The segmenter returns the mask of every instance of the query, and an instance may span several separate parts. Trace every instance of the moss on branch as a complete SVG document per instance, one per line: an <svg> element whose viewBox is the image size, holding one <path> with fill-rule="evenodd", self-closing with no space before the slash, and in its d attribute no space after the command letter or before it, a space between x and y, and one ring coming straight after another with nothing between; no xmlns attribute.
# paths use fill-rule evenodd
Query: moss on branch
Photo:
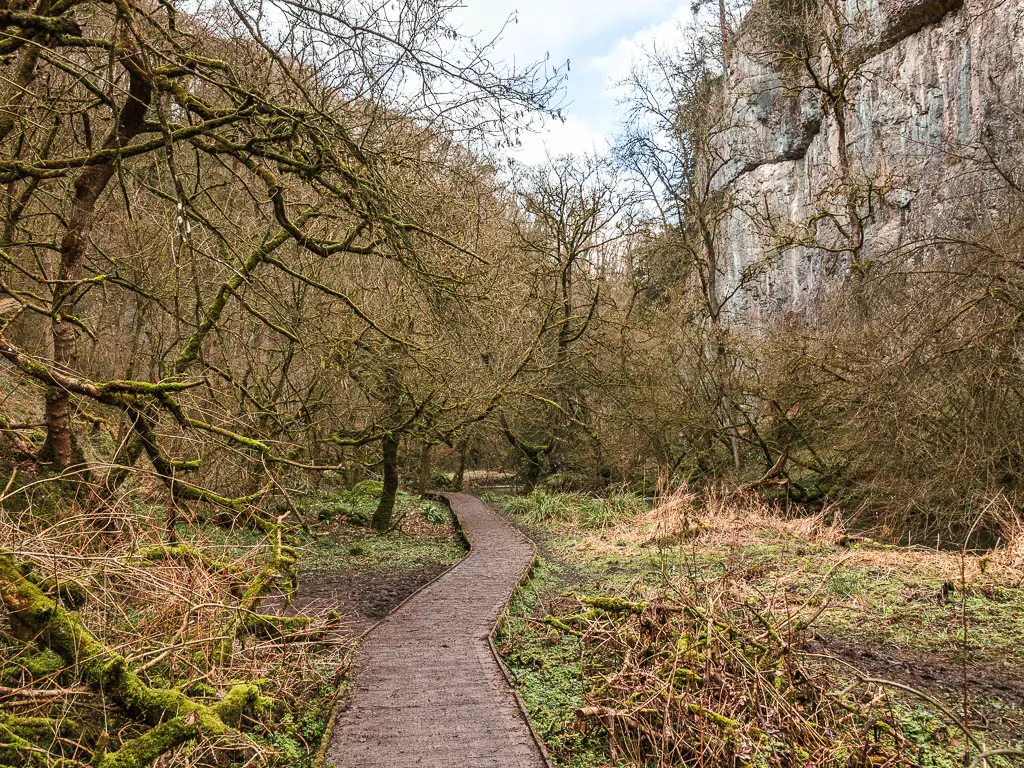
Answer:
<svg viewBox="0 0 1024 768"><path fill-rule="evenodd" d="M231 736L240 725L245 714L256 710L261 699L257 686L250 684L239 684L230 689L223 699L213 706L197 705L197 708L159 724L135 738L123 743L119 749L96 758L93 762L94 768L143 768L151 764L161 755L189 741L195 740L201 736L212 737Z"/></svg>
<svg viewBox="0 0 1024 768"><path fill-rule="evenodd" d="M165 560L192 561L200 563L209 571L236 574L242 571L239 567L231 563L215 559L198 549L188 544L176 544L174 545L160 545L143 548L136 552L135 557L144 561L153 562L159 562Z"/></svg>
<svg viewBox="0 0 1024 768"><path fill-rule="evenodd" d="M153 726L110 753L94 755L93 765L97 768L144 768L161 755L200 736L217 737L233 735L248 713L277 711L276 703L260 696L258 687L252 683L234 685L220 701L212 705L196 701L177 689L151 687L131 668L125 658L109 649L85 627L77 613L62 608L16 566L9 553L0 552L0 598L7 609L14 634L21 639L35 641L57 654L67 666L73 667L82 680L111 698L128 716ZM55 735L54 729L74 729L74 725L68 722L53 724L40 718L16 718L0 714L0 735L5 745L0 751L0 761L22 762L39 758L41 765L52 766L66 764L63 759L48 755L33 743L36 736Z"/></svg>
<svg viewBox="0 0 1024 768"><path fill-rule="evenodd" d="M301 616L282 616L254 613L245 613L240 620L240 628L246 633L255 637L270 639L279 639L289 637L293 637L300 632L303 639L314 639L323 635L321 631L303 632L310 626L312 619Z"/></svg>

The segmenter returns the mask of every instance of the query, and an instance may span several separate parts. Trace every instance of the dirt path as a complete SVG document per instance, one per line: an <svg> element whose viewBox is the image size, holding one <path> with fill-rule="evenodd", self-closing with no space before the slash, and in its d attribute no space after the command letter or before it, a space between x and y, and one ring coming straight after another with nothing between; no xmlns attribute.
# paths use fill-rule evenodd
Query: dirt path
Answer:
<svg viewBox="0 0 1024 768"><path fill-rule="evenodd" d="M464 494L446 494L473 549L465 559L379 624L363 642L347 707L338 715L327 754L327 763L335 768L544 768L545 763L489 646L488 638L500 614L533 557L532 545L475 497Z"/></svg>

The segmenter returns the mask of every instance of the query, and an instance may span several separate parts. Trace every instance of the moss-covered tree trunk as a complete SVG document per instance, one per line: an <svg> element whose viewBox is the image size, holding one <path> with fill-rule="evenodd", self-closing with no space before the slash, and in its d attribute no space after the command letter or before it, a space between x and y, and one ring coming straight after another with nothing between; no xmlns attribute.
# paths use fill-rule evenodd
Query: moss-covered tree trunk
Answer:
<svg viewBox="0 0 1024 768"><path fill-rule="evenodd" d="M65 231L60 244L58 269L51 304L51 332L54 362L59 370L74 374L78 368L77 327L73 320L80 288L78 284L92 229L95 222L97 202L117 170L117 159L112 159L86 167L76 179ZM44 422L46 426L46 441L40 454L41 459L51 461L60 469L75 462L76 454L72 429L70 395L65 389L51 384L45 392ZM113 151L125 146L143 130L153 93L152 84L135 68L129 68L129 96L121 110L115 127L102 146L105 151Z"/></svg>
<svg viewBox="0 0 1024 768"><path fill-rule="evenodd" d="M244 713L254 711L262 704L256 684L235 684L219 702L211 704L195 701L176 688L152 688L132 667L126 658L102 643L85 625L79 615L60 606L19 570L9 555L0 552L0 601L6 609L13 635L19 639L30 640L55 652L83 681L114 702L131 718L153 726L139 735L122 742L116 751L105 754L97 752L91 764L97 768L146 768L162 755L185 743L201 736L219 737L231 734L240 724ZM25 747L30 754L45 754L45 749L26 743L7 746ZM69 765L44 759L46 765ZM261 700L264 710L273 703L269 700Z"/></svg>
<svg viewBox="0 0 1024 768"><path fill-rule="evenodd" d="M383 440L382 451L383 488L379 503L372 519L372 529L379 534L383 534L390 530L392 526L395 504L399 482L398 467L399 435L388 434Z"/></svg>
<svg viewBox="0 0 1024 768"><path fill-rule="evenodd" d="M468 441L463 440L458 446L458 462L453 483L453 490L458 491L462 491L464 486L466 461L467 459Z"/></svg>
<svg viewBox="0 0 1024 768"><path fill-rule="evenodd" d="M417 491L420 495L424 495L429 485L432 466L431 461L431 451L432 447L428 442L424 442L421 450L419 476Z"/></svg>

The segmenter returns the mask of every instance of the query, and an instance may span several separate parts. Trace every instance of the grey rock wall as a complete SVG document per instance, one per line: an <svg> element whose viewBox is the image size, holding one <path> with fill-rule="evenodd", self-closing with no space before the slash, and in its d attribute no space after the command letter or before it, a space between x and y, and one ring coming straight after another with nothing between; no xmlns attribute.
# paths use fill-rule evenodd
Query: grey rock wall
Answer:
<svg viewBox="0 0 1024 768"><path fill-rule="evenodd" d="M718 233L726 270L725 290L737 290L729 308L737 319L758 320L786 310L813 314L828 291L874 259L921 257L937 238L971 230L999 201L1005 182L992 162L994 156L1004 169L1024 158L1024 0L840 0L849 26L843 31L849 80L845 118L849 171L843 173L839 149L839 125L821 95L805 78L770 67L749 36L738 37L725 80L724 129L716 141L721 160L711 186L723 192L730 206ZM864 226L863 249L852 252L847 200L851 199Z"/></svg>

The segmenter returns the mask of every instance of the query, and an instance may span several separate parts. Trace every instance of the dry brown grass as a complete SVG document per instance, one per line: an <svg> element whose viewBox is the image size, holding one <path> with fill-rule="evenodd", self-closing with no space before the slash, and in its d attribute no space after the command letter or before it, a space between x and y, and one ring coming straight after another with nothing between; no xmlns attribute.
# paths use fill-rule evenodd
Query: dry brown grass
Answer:
<svg viewBox="0 0 1024 768"><path fill-rule="evenodd" d="M688 541L699 541L710 546L734 546L756 542L767 534L788 536L802 540L830 544L838 542L845 534L841 521L828 510L810 515L786 516L781 508L752 493L727 493L723 489L697 492L683 486L661 496L650 511L606 530L584 536L583 543L597 553L611 553L621 543L639 546L669 546Z"/></svg>
<svg viewBox="0 0 1024 768"><path fill-rule="evenodd" d="M979 580L986 576L1003 580L1024 576L1024 528L1008 529L1009 537L991 551L981 553L886 545L848 532L839 509L828 507L811 514L787 514L783 508L752 492L728 492L722 489L700 492L682 486L660 498L649 512L606 530L583 532L579 544L596 556L622 554L624 547L671 547L685 543L705 549L726 549L756 545L782 540L812 544L833 551L822 556L826 559L847 561L867 567L911 571L924 577L954 581L960 579L962 560L968 580Z"/></svg>
<svg viewBox="0 0 1024 768"><path fill-rule="evenodd" d="M901 681L861 671L823 649L822 638L837 637L934 660L951 654L942 669L956 685L961 671L957 627L966 626L972 649L963 664L999 662L1013 642L1015 622L1003 608L1024 578L1018 539L985 554L886 545L849 533L835 508L797 517L749 492L697 493L683 487L663 496L652 510L614 527L582 535L571 549L574 561L610 557L617 563L637 562L661 578L646 580L640 572L606 586L613 599L581 597L578 608L561 609L544 621L562 632L576 635L588 654L586 705L576 714L586 733L596 729L622 765L919 765L922 755L909 707L921 705L935 712L956 741L969 742L972 757L985 749L976 708L961 726L961 710L916 687L917 678ZM969 610L960 602L967 597L978 600Z"/></svg>
<svg viewBox="0 0 1024 768"><path fill-rule="evenodd" d="M614 764L637 766L700 766L710 768L730 765L917 766L920 746L905 734L886 693L872 686L840 690L841 684L820 661L797 651L808 621L814 619L807 607L780 616L727 588L696 592L670 591L638 604L608 601L607 606L585 599L584 613L560 619L599 660L591 676L596 681L577 715L585 727L605 731Z"/></svg>

